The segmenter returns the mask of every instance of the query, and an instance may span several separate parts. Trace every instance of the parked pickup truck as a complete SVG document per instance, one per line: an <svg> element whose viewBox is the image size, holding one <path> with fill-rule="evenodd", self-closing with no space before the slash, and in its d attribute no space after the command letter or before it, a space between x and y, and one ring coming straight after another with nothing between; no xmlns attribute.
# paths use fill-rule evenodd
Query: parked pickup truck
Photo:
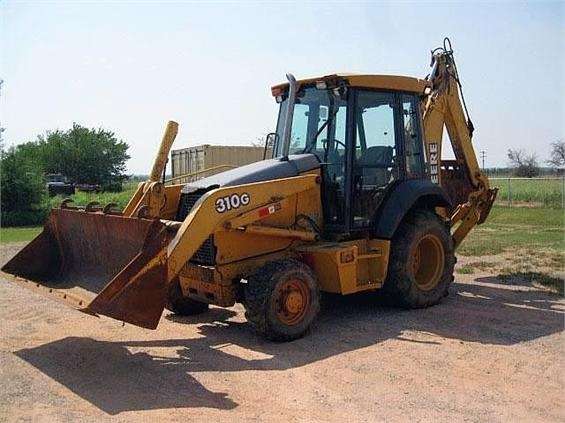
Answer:
<svg viewBox="0 0 565 423"><path fill-rule="evenodd" d="M74 184L70 183L67 177L61 174L46 174L45 176L47 189L50 196L54 196L59 194L64 195L71 195L75 193L75 188Z"/></svg>

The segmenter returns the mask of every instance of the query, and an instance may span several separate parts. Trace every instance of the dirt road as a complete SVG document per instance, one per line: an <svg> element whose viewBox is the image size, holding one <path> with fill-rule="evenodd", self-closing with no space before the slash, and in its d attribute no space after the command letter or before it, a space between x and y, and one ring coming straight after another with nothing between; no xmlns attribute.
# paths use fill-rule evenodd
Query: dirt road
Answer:
<svg viewBox="0 0 565 423"><path fill-rule="evenodd" d="M565 301L555 294L530 286L509 284L484 273L457 276L452 291L443 304L426 310L406 311L388 308L371 298L325 298L324 310L311 335L291 343L279 344L263 341L246 326L241 306L225 310L217 308L198 318L181 318L165 313L157 331L140 329L105 318L95 319L0 280L0 420L58 422L95 421L168 421L245 422L280 421L288 422L427 421L564 421L565 413L562 403ZM14 252L14 247L3 248L3 260Z"/></svg>

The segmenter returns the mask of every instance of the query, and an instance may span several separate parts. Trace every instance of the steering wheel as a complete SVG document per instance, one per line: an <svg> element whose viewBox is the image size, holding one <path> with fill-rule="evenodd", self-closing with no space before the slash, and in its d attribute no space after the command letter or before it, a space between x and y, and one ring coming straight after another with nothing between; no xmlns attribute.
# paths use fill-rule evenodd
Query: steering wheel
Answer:
<svg viewBox="0 0 565 423"><path fill-rule="evenodd" d="M341 141L337 139L334 138L334 150L337 150L338 145L339 145L343 146L344 150L346 148L345 144ZM326 149L326 147L329 142L330 141L326 138L321 140L321 143L324 149L325 151Z"/></svg>

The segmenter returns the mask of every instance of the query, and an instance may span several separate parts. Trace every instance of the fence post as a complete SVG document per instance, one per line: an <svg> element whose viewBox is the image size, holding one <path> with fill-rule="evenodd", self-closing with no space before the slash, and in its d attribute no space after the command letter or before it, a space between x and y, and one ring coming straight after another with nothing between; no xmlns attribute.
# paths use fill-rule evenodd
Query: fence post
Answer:
<svg viewBox="0 0 565 423"><path fill-rule="evenodd" d="M511 185L511 179L512 178L508 177L508 206L511 207L512 207L512 202Z"/></svg>
<svg viewBox="0 0 565 423"><path fill-rule="evenodd" d="M565 175L562 175L561 180L562 181L561 188L561 204L563 209L565 209Z"/></svg>

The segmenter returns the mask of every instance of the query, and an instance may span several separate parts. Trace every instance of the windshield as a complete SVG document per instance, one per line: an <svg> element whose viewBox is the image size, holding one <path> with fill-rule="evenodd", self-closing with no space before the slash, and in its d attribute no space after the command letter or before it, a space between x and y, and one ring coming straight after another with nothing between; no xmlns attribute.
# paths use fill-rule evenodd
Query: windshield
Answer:
<svg viewBox="0 0 565 423"><path fill-rule="evenodd" d="M47 182L65 182L65 178L63 175L59 174L47 174L45 177Z"/></svg>
<svg viewBox="0 0 565 423"><path fill-rule="evenodd" d="M292 124L289 154L313 153L317 155L321 162L327 162L330 154L344 149L345 135L346 101L335 95L330 90L320 89L310 86L302 89L298 92L295 104ZM277 142L275 148L275 157L281 157L282 151L283 131L288 103L288 96L280 105L279 119L277 125Z"/></svg>

